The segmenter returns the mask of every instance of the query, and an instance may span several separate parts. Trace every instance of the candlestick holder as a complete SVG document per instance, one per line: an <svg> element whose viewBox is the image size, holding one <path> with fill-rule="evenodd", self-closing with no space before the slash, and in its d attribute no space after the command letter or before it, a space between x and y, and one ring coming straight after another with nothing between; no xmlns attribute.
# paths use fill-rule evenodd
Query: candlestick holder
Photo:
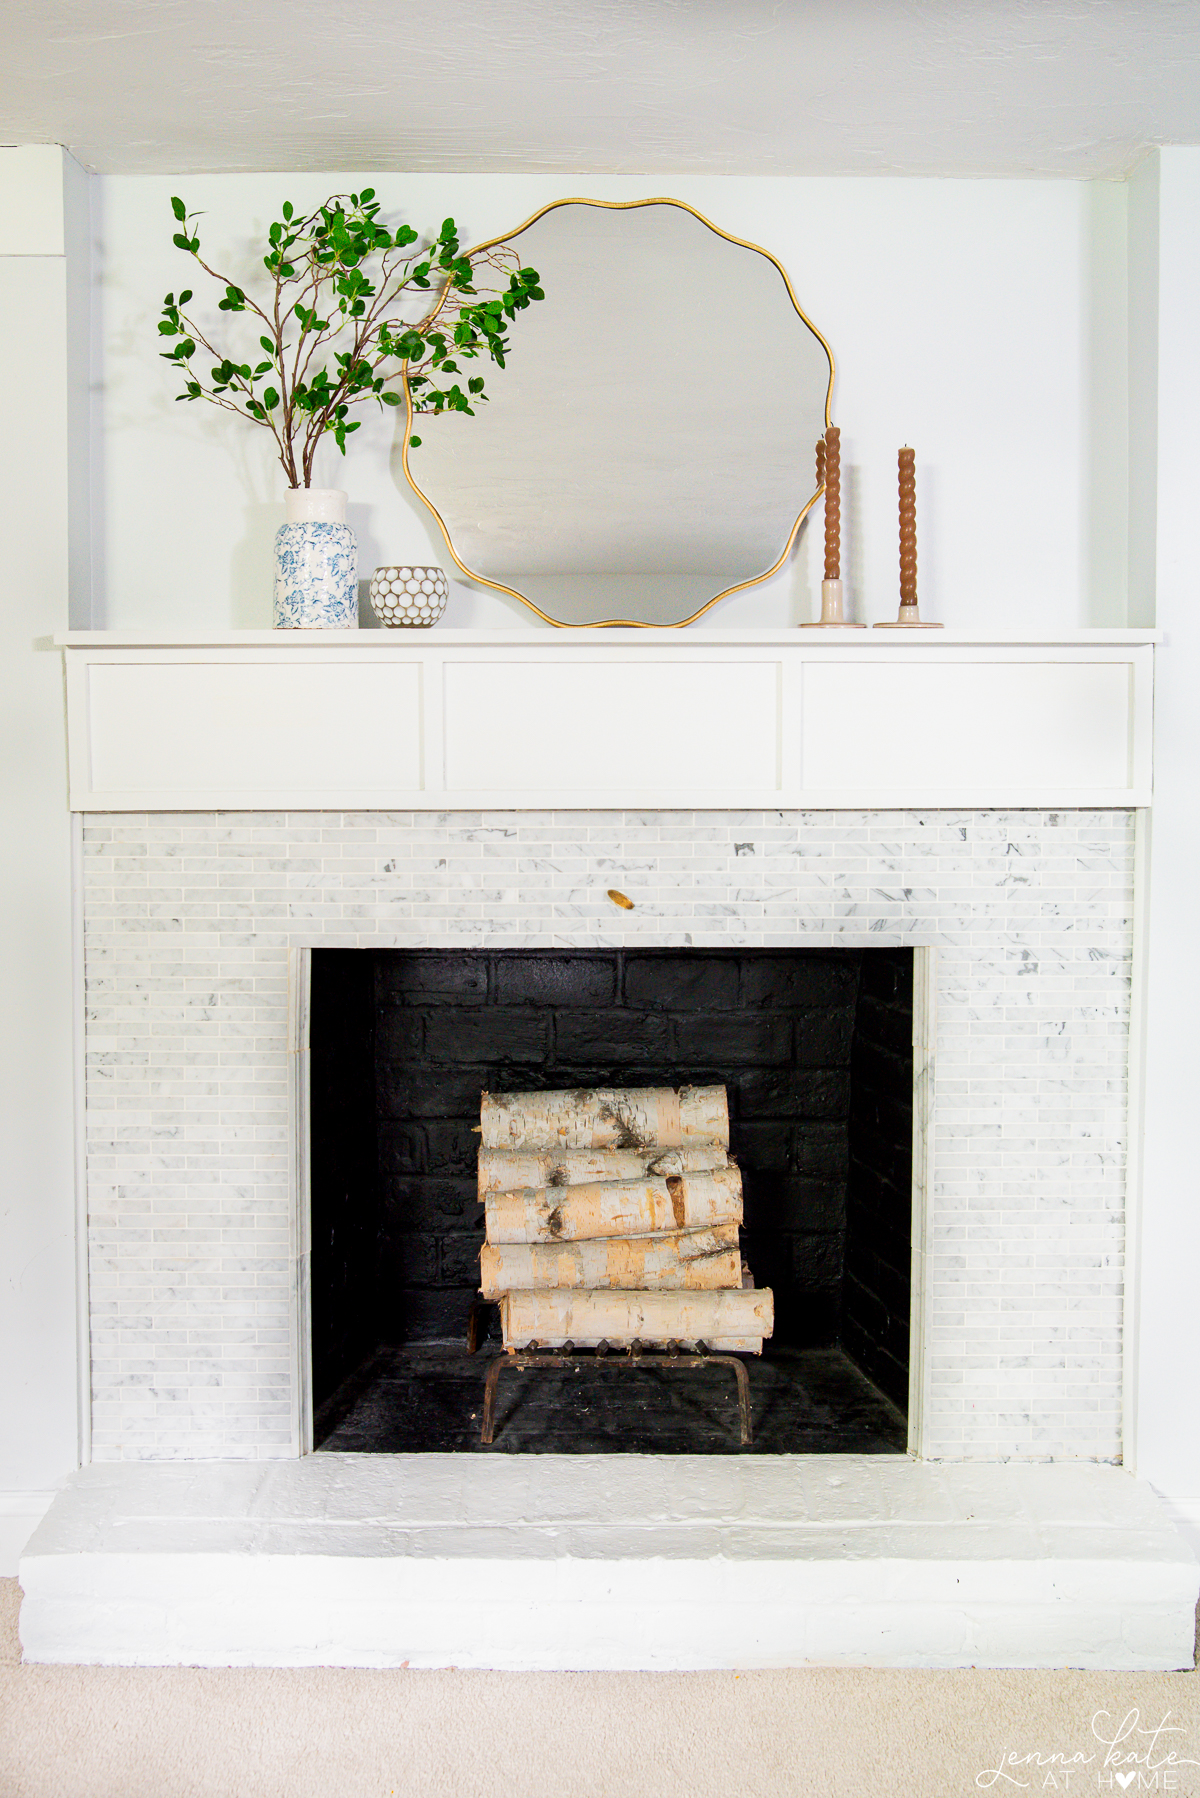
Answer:
<svg viewBox="0 0 1200 1798"><path fill-rule="evenodd" d="M900 606L897 620L877 623L873 628L896 629L941 629L941 624L921 620L918 606L916 576L917 562L915 496L915 451L906 446L898 452L900 569Z"/></svg>
<svg viewBox="0 0 1200 1798"><path fill-rule="evenodd" d="M825 437L816 444L817 485L825 489L825 566L821 592L822 604L820 620L802 623L801 628L844 630L866 629L865 625L846 619L844 612L844 586L840 576L840 430L830 426Z"/></svg>

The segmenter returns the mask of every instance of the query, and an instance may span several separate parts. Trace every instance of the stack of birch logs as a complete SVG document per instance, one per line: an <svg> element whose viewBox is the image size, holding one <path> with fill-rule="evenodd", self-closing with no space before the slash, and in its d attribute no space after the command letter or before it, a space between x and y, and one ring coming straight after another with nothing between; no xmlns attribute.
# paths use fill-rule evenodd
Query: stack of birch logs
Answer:
<svg viewBox="0 0 1200 1798"><path fill-rule="evenodd" d="M741 1175L729 1156L728 1106L724 1086L681 1088L610 1089L482 1095L478 1186L486 1217L486 1241L481 1253L481 1296L500 1302L504 1348L613 1345L705 1344L710 1350L760 1353L773 1328L773 1294L755 1288L740 1258L738 1228L742 1215Z"/></svg>

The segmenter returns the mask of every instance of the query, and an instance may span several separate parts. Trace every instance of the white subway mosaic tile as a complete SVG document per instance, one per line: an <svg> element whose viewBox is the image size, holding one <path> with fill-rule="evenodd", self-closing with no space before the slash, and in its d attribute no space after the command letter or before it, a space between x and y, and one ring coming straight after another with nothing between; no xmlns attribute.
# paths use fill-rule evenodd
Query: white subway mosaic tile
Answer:
<svg viewBox="0 0 1200 1798"><path fill-rule="evenodd" d="M934 1178L928 1259L926 1452L943 1458L1116 1458L1120 1451L1122 1270L1133 867L1133 815L1123 811L980 813L595 813L109 815L85 820L86 1021L94 1457L101 1459L281 1458L296 1451L287 1095L287 949L305 946L936 945L938 955ZM636 901L633 912L617 912L604 895L615 884Z"/></svg>

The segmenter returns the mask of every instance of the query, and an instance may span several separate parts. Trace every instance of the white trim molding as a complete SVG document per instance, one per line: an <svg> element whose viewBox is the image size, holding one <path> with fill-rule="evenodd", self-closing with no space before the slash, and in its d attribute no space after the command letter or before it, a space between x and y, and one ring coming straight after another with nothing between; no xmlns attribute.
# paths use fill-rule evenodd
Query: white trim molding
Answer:
<svg viewBox="0 0 1200 1798"><path fill-rule="evenodd" d="M1152 634L1092 632L1085 641L980 643L922 631L913 642L810 632L719 634L671 631L409 632L256 632L208 645L111 641L104 633L65 637L71 806L84 811L574 808L1033 809L1147 805L1151 798Z"/></svg>

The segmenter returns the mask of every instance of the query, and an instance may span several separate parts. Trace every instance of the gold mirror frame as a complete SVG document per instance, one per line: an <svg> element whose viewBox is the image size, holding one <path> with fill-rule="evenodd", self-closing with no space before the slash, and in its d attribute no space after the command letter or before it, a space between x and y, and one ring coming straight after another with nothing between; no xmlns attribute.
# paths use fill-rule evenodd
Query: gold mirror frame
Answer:
<svg viewBox="0 0 1200 1798"><path fill-rule="evenodd" d="M639 620L612 618L576 624L552 617L521 591L473 571L458 555L447 526L436 505L415 481L409 461L409 445L414 413L406 363L401 373L406 415L401 462L410 487L435 518L451 557L461 573L473 582L516 599L552 627L567 629L629 628L683 628L695 622L726 597L767 581L779 571L791 552L802 523L823 491L819 485L797 514L779 556L771 566L755 576L723 589L686 618L662 626ZM830 365L824 405L825 427L831 424L831 402L836 370L833 354L828 343L800 305L786 270L775 256L760 245L726 232L688 203L660 195L636 201L616 202L570 196L543 206L514 229L475 246L469 255L511 242L551 212L566 206L581 205L612 210L631 210L654 205L670 205L685 211L723 240L760 255L772 264L780 275L797 316L819 342ZM435 317L444 301L444 294L430 316Z"/></svg>

